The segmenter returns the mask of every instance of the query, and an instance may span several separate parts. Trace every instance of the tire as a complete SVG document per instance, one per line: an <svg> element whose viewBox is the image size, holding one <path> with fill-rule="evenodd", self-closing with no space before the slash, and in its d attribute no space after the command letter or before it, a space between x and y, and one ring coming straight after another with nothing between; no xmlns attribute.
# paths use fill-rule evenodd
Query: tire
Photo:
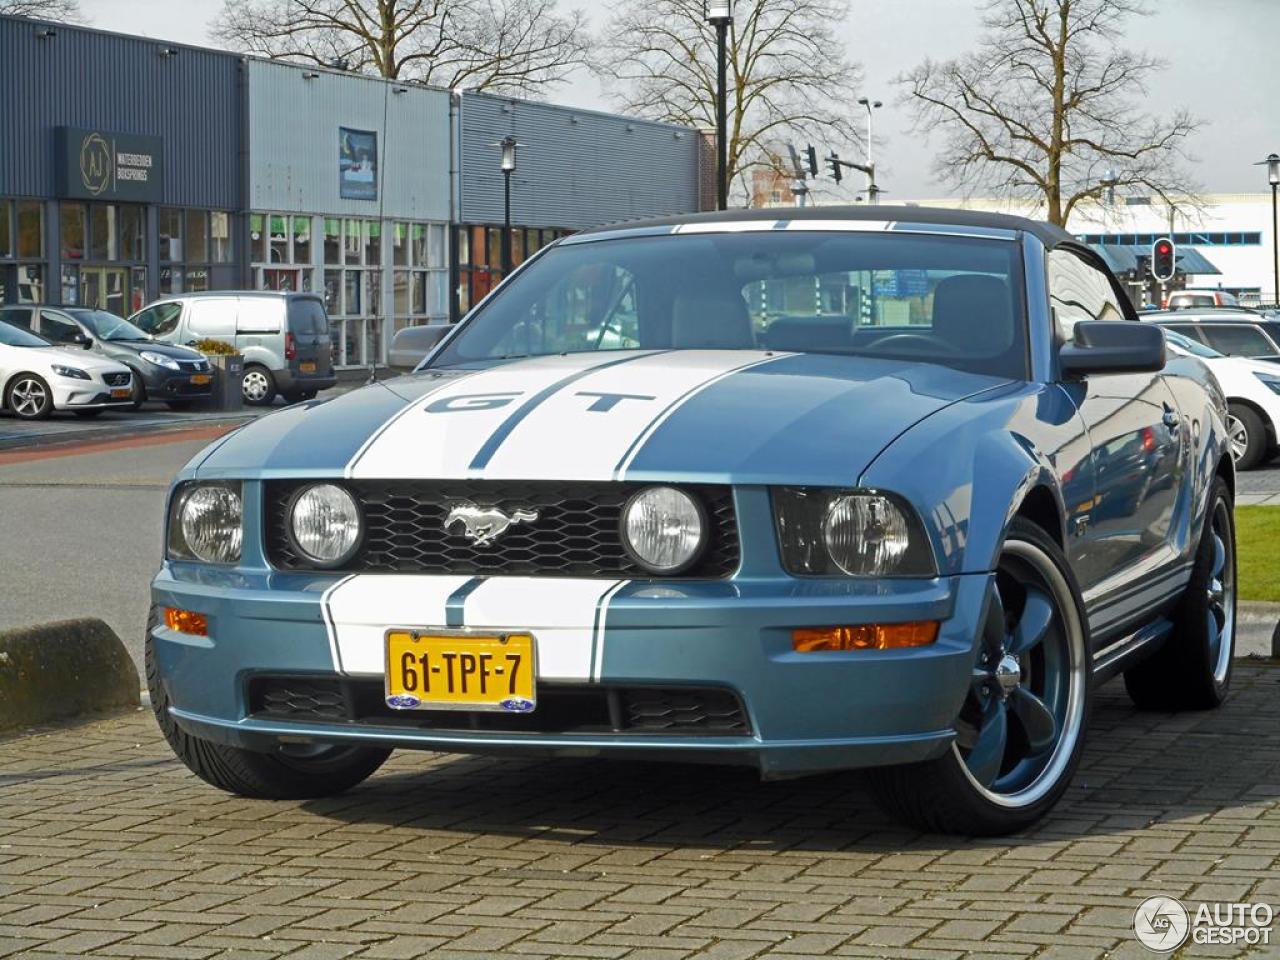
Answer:
<svg viewBox="0 0 1280 960"><path fill-rule="evenodd" d="M6 390L5 400L8 410L22 420L46 420L52 413L54 408L52 392L47 383L42 377L32 373L20 373L12 378Z"/></svg>
<svg viewBox="0 0 1280 960"><path fill-rule="evenodd" d="M1082 753L1091 703L1091 666L1086 617L1076 581L1059 547L1040 527L1017 517L1010 527L988 597L971 685L956 721L957 737L944 755L930 761L869 771L870 787L887 813L925 831L973 836L1001 836L1032 826L1056 804L1072 779Z"/></svg>
<svg viewBox="0 0 1280 960"><path fill-rule="evenodd" d="M337 795L363 782L382 765L390 754L390 750L356 746L316 745L308 748L280 747L269 753L257 752L217 743L193 736L181 730L169 712L169 701L159 678L151 631L158 621L154 608L149 618L145 643L144 664L152 708L163 736L177 757L196 775L214 787L240 796L261 799L296 800Z"/></svg>
<svg viewBox="0 0 1280 960"><path fill-rule="evenodd" d="M132 376L131 401L131 409L135 411L139 410L147 398L145 385L139 372L135 369L131 368Z"/></svg>
<svg viewBox="0 0 1280 960"><path fill-rule="evenodd" d="M101 408L96 409L74 410L73 413L78 417L85 419L89 419L96 418L105 411Z"/></svg>
<svg viewBox="0 0 1280 960"><path fill-rule="evenodd" d="M250 364L245 367L242 384L242 394L245 404L259 406L269 406L275 399L277 392L277 387L272 373L266 368L259 364Z"/></svg>
<svg viewBox="0 0 1280 960"><path fill-rule="evenodd" d="M1171 618L1174 624L1173 632L1155 654L1125 673L1125 685L1132 702L1141 709L1166 711L1214 709L1222 704L1229 691L1235 642L1237 578L1233 502L1226 482L1216 477L1190 580Z"/></svg>
<svg viewBox="0 0 1280 960"><path fill-rule="evenodd" d="M1227 428L1229 446L1238 471L1249 470L1259 466L1267 452L1268 445L1265 427L1261 418L1252 408L1238 403L1230 403L1229 408Z"/></svg>

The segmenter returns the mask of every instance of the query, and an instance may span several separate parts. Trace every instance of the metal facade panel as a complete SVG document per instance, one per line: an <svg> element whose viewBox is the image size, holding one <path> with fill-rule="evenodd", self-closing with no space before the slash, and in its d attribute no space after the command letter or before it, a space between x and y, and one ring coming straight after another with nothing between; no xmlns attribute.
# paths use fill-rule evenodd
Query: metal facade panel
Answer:
<svg viewBox="0 0 1280 960"><path fill-rule="evenodd" d="M95 128L112 132L149 135L163 139L163 202L171 205L237 209L241 206L241 129L240 58L234 55L129 36L0 16L0 87L4 101L0 114L0 195L56 196L55 129L61 126ZM40 32L52 28L57 34L43 39ZM160 56L164 49L176 50L176 56Z"/></svg>
<svg viewBox="0 0 1280 960"><path fill-rule="evenodd" d="M698 209L697 131L671 125L541 103L505 99L482 94L464 94L460 106L461 199L458 220L465 223L501 223L503 219L503 176L499 165L500 149L493 144L513 134L521 145L512 185L512 221L518 225L580 229L605 223L641 217L692 212Z"/></svg>
<svg viewBox="0 0 1280 960"><path fill-rule="evenodd" d="M324 70L254 60L249 63L250 204L253 209L358 216L396 218L445 221L449 219L449 97L442 91ZM380 200L342 199L339 189L339 127L377 132Z"/></svg>

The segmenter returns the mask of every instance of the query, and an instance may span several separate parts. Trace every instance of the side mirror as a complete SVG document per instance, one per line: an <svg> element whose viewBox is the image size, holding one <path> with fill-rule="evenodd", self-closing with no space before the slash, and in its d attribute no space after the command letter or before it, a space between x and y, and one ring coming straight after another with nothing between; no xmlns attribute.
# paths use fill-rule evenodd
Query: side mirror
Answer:
<svg viewBox="0 0 1280 960"><path fill-rule="evenodd" d="M1079 321L1074 328L1074 340L1062 346L1059 354L1062 375L1068 377L1078 377L1093 373L1124 373L1157 372L1164 368L1166 361L1166 343L1163 330L1154 323L1136 321Z"/></svg>
<svg viewBox="0 0 1280 960"><path fill-rule="evenodd" d="M401 372L407 372L416 367L439 343L452 328L452 324L444 323L405 327L395 333L390 344L388 361L391 368Z"/></svg>
<svg viewBox="0 0 1280 960"><path fill-rule="evenodd" d="M71 337L71 342L87 350L92 348L93 344L93 340L82 332L78 332Z"/></svg>

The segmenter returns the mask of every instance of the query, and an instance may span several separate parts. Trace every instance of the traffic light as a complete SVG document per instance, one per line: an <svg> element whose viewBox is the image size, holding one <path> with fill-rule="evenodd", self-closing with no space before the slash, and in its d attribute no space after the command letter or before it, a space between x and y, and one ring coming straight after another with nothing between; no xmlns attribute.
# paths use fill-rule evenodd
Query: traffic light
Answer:
<svg viewBox="0 0 1280 960"><path fill-rule="evenodd" d="M1167 282L1173 278L1175 271L1175 246L1172 240L1167 237L1157 238L1152 246L1151 263L1152 275L1161 282Z"/></svg>
<svg viewBox="0 0 1280 960"><path fill-rule="evenodd" d="M819 175L819 166L815 148L809 144L806 149L807 161L810 175L815 178Z"/></svg>
<svg viewBox="0 0 1280 960"><path fill-rule="evenodd" d="M841 163L837 154L833 151L826 159L830 167L832 176L838 185L843 180L843 171Z"/></svg>

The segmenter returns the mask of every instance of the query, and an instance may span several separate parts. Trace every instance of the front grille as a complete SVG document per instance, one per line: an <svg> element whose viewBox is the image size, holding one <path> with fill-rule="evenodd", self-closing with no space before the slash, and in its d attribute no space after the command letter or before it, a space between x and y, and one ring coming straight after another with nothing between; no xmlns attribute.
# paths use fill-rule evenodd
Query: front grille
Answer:
<svg viewBox="0 0 1280 960"><path fill-rule="evenodd" d="M208 361L202 360L189 361L187 360L177 360L180 370L188 372L207 372L210 368Z"/></svg>
<svg viewBox="0 0 1280 960"><path fill-rule="evenodd" d="M652 576L627 556L618 529L622 507L630 496L644 485L623 483L464 481L348 481L347 486L362 507L367 533L356 556L341 569L346 571L440 573L471 575L520 575L646 578ZM730 487L703 485L683 488L702 501L709 519L709 544L697 564L678 576L682 578L725 578L739 566L739 542ZM513 524L491 545L479 546L462 535L460 523L447 532L443 523L451 505L461 500L501 508L509 514L519 507L537 510L537 521ZM287 510L291 496L306 482L274 481L266 484L266 539L269 561L279 569L308 569L310 565L292 549L287 532Z"/></svg>
<svg viewBox="0 0 1280 960"><path fill-rule="evenodd" d="M104 382L110 386L116 387L125 386L130 383L131 375L127 372L119 373L107 373L103 375Z"/></svg>
<svg viewBox="0 0 1280 960"><path fill-rule="evenodd" d="M536 710L527 714L479 711L397 711L385 705L383 682L377 679L254 677L249 681L248 698L250 715L264 719L298 722L353 723L449 731L479 731L541 733L620 733L666 735L750 736L752 730L740 700L734 692L720 688L674 687L625 687L597 684L586 686L539 684Z"/></svg>

